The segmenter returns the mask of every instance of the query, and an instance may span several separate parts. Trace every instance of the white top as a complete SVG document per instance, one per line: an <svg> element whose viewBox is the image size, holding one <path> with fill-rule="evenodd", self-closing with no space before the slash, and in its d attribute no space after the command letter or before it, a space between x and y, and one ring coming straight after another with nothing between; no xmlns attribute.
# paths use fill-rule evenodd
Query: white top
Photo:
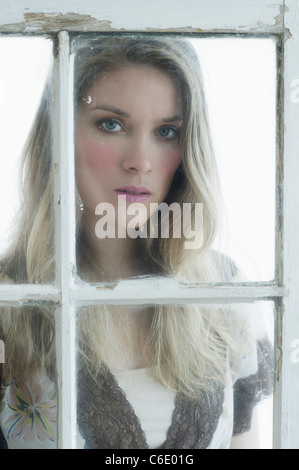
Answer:
<svg viewBox="0 0 299 470"><path fill-rule="evenodd" d="M136 370L118 371L111 371L117 380L118 384L125 393L127 399L131 404L145 434L147 443L150 448L156 448L165 441L167 431L171 423L175 400L175 392L169 390L164 387L149 373L148 369L134 369Z"/></svg>
<svg viewBox="0 0 299 470"><path fill-rule="evenodd" d="M135 413L139 420L146 437L146 441L150 449L158 448L165 441L168 428L170 427L175 404L175 392L168 390L164 387L151 375L147 369L132 370L119 372L113 371L119 385L125 393L128 400L133 407ZM224 449L229 448L233 430L233 395L232 382L229 373L228 375L223 408L223 412L219 420L218 425L209 448L214 449Z"/></svg>

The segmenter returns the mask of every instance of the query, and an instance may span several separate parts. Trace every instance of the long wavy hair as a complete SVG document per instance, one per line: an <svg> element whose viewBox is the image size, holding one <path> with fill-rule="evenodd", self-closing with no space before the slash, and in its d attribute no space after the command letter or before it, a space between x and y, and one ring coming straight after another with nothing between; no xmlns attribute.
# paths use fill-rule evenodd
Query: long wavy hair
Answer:
<svg viewBox="0 0 299 470"><path fill-rule="evenodd" d="M222 209L219 179L211 141L203 83L197 55L188 41L181 38L134 35L116 35L77 41L75 45L75 106L79 107L91 87L101 74L131 65L152 67L168 75L175 84L183 103L183 121L180 138L181 163L174 178L166 202L178 202L182 208L184 203L192 203L191 222L194 221L194 203L203 203L203 242L197 250L185 250L185 238L155 238L147 242L148 258L152 260L161 276L176 276L181 280L201 282L216 282L230 279L233 271L231 263L214 251L212 246L220 227ZM193 397L213 387L224 383L227 369L227 350L232 351L234 343L232 331L233 313L221 307L187 303L183 305L166 305L144 306L140 308L140 326L145 338L143 348L144 360L159 380L168 387ZM54 282L54 226L51 145L51 101L48 86L40 106L23 155L21 185L22 198L14 239L4 259L4 271L14 282L49 283ZM53 377L55 373L54 315L47 310L23 308L10 310L9 320L3 323L4 334L11 375L22 381L45 369ZM88 368L94 376L98 374L107 357L117 350L119 339L119 327L115 323L122 320L115 306L88 306L79 311L77 321L78 343L78 364ZM92 249L85 234L82 216L78 206L77 211L77 261L78 275L88 281L96 282L105 281L105 266L95 265ZM129 325L121 324L122 338L130 338Z"/></svg>

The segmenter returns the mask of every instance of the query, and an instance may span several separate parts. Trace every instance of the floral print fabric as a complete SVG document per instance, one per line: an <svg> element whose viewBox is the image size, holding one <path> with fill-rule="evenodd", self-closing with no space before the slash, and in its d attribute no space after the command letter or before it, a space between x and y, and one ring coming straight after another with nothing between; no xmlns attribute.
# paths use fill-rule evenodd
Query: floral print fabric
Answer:
<svg viewBox="0 0 299 470"><path fill-rule="evenodd" d="M8 387L3 401L4 407L1 414L1 426L9 448L56 448L56 416L57 414L54 383L45 377L38 377L26 383L20 384L13 382Z"/></svg>

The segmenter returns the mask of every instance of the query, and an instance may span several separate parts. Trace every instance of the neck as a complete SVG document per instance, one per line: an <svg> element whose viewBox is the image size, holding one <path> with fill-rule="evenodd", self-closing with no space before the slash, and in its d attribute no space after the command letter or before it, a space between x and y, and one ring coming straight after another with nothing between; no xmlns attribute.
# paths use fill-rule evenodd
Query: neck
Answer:
<svg viewBox="0 0 299 470"><path fill-rule="evenodd" d="M147 306L108 306L112 330L114 335L113 348L110 341L103 350L103 361L112 369L120 370L131 369L137 369L149 366L148 360L144 349L152 320L153 314L153 309Z"/></svg>
<svg viewBox="0 0 299 470"><path fill-rule="evenodd" d="M126 238L107 238L101 239L97 238L93 230L88 229L89 224L84 224L84 238L90 247L94 265L101 267L102 276L103 280L109 282L122 279L127 279L135 277L154 273L153 265L147 253L146 240L139 238L134 239L127 236ZM84 254L84 246L82 249Z"/></svg>

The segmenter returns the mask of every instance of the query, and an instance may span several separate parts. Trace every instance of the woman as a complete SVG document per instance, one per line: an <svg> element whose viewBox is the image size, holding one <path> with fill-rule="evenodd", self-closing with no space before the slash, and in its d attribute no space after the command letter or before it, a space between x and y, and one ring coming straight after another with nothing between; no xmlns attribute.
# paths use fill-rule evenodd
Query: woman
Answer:
<svg viewBox="0 0 299 470"><path fill-rule="evenodd" d="M181 280L216 281L236 279L238 274L232 262L212 251L212 245L219 228L221 210L218 178L212 149L199 64L195 53L187 41L175 38L167 39L117 36L78 42L76 53L75 79L76 131L75 140L78 207L77 259L79 277L91 282L112 281L146 275L175 276ZM234 308L188 304L172 306L143 306L139 308L113 306L87 307L78 312L78 448L229 448L233 442L232 435L244 432L245 446L251 446L251 411L255 403L269 387L271 369L268 343L263 331L253 335L252 322L257 315L249 315L239 307ZM13 309L2 313L7 358L2 405L1 424L3 435L9 447L55 448L56 401L53 314L48 310L23 308L21 312ZM40 108L24 159L24 213L19 217L21 230L3 263L3 275L15 282L51 282L54 276L52 195L49 112L46 100ZM182 205L188 203L191 209L187 222L202 231L202 244L194 249L185 249L187 235L182 229L180 238L173 234L185 222L170 216L170 237L161 236L162 219L158 224L157 236L152 237L150 229L157 206L162 203ZM108 237L100 217L99 204L108 204L116 218L104 220L113 229ZM203 204L203 219L198 225L195 211L197 202ZM134 210L143 207L137 224L133 221ZM10 387L5 381L12 377Z"/></svg>

